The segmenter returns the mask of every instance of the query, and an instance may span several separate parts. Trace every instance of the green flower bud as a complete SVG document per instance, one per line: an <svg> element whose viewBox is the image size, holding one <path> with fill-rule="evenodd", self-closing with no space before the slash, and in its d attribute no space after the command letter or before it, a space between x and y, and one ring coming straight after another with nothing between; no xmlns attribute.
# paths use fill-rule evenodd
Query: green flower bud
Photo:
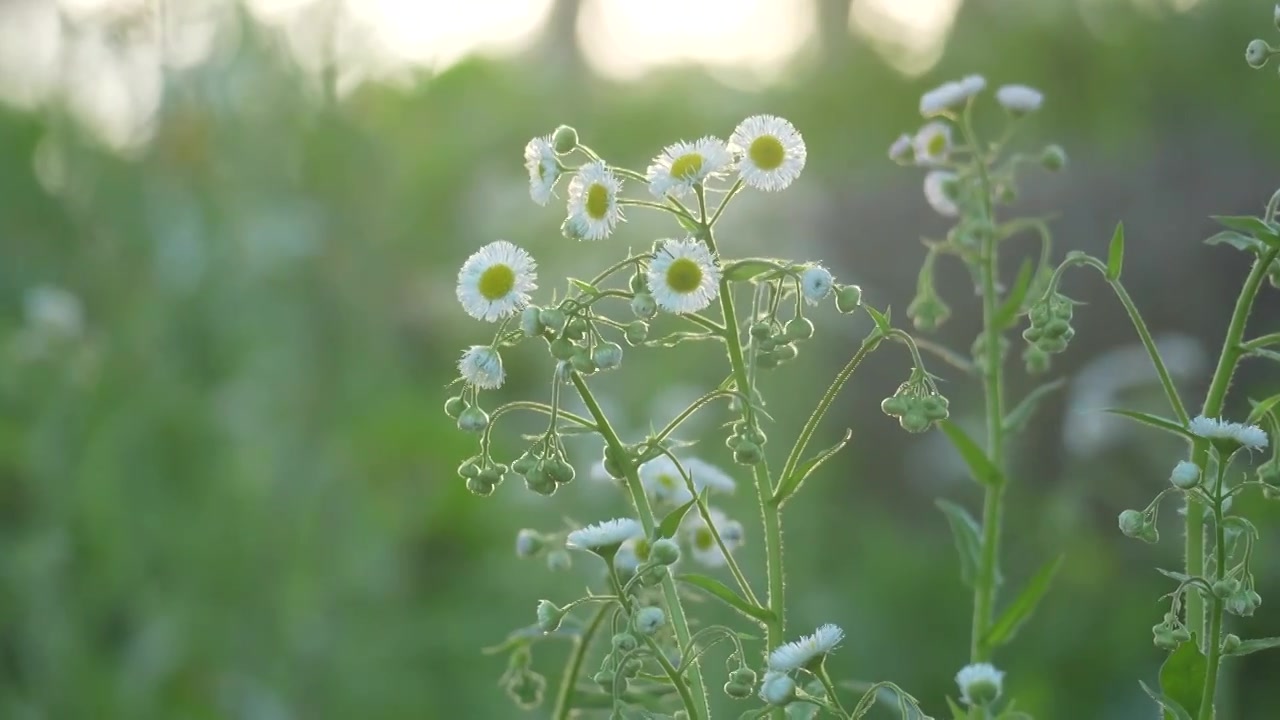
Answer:
<svg viewBox="0 0 1280 720"><path fill-rule="evenodd" d="M650 549L650 557L651 561L664 566L670 566L679 560L680 556L680 549L678 544L674 541L668 538L661 538L654 542Z"/></svg>
<svg viewBox="0 0 1280 720"><path fill-rule="evenodd" d="M1225 599L1239 591L1240 587L1240 581L1234 578L1223 578L1213 583L1212 590L1215 596Z"/></svg>
<svg viewBox="0 0 1280 720"><path fill-rule="evenodd" d="M632 618L632 629L639 635L648 636L652 635L666 623L666 617L664 611L658 606L646 606L638 610Z"/></svg>
<svg viewBox="0 0 1280 720"><path fill-rule="evenodd" d="M1043 374L1050 369L1051 359L1050 355L1035 345L1029 345L1024 350L1022 356L1026 372L1030 375L1038 375Z"/></svg>
<svg viewBox="0 0 1280 720"><path fill-rule="evenodd" d="M559 125L552 134L552 144L557 154L566 154L572 152L578 145L578 135L576 131L573 127L565 125Z"/></svg>
<svg viewBox="0 0 1280 720"><path fill-rule="evenodd" d="M920 398L919 403L919 410L924 414L926 418L932 421L940 421L948 418L949 414L949 402L946 397L935 393Z"/></svg>
<svg viewBox="0 0 1280 720"><path fill-rule="evenodd" d="M525 475L526 488L540 495L549 496L555 493L557 488L557 484L546 471L544 463L540 462Z"/></svg>
<svg viewBox="0 0 1280 720"><path fill-rule="evenodd" d="M586 335L588 328L588 324L586 320L580 317L576 317L568 321L564 330L563 335L573 341L581 340Z"/></svg>
<svg viewBox="0 0 1280 720"><path fill-rule="evenodd" d="M1261 69L1266 65L1272 53L1272 48L1264 40L1258 39L1254 39L1247 45L1245 55L1246 61L1253 69Z"/></svg>
<svg viewBox="0 0 1280 720"><path fill-rule="evenodd" d="M1233 654L1240 648L1241 642L1241 638L1237 635L1233 633L1229 633L1223 640L1222 647L1222 654L1227 655Z"/></svg>
<svg viewBox="0 0 1280 720"><path fill-rule="evenodd" d="M593 363L601 370L610 370L619 367L622 361L623 355L623 351L620 345L610 342L604 342L597 346L592 356Z"/></svg>
<svg viewBox="0 0 1280 720"><path fill-rule="evenodd" d="M1172 629L1162 622L1152 627L1154 645L1162 649L1173 650L1178 647L1179 643L1173 635Z"/></svg>
<svg viewBox="0 0 1280 720"><path fill-rule="evenodd" d="M624 653L634 650L638 647L638 640L633 634L626 632L620 632L612 636L611 643L614 650Z"/></svg>
<svg viewBox="0 0 1280 720"><path fill-rule="evenodd" d="M744 465L755 465L762 461L763 457L763 452L759 446L747 440L742 440L735 450L733 456L736 463Z"/></svg>
<svg viewBox="0 0 1280 720"><path fill-rule="evenodd" d="M643 344L647 338L649 327L647 323L641 320L636 320L627 325L625 332L625 339L628 344L634 347Z"/></svg>
<svg viewBox="0 0 1280 720"><path fill-rule="evenodd" d="M952 313L949 306L933 293L922 295L918 295L907 308L907 315L911 318L916 329L927 332L935 330L945 323Z"/></svg>
<svg viewBox="0 0 1280 720"><path fill-rule="evenodd" d="M515 550L517 557L524 558L532 557L540 553L545 547L545 539L536 531L532 529L526 528L521 530L517 533L515 545Z"/></svg>
<svg viewBox="0 0 1280 720"><path fill-rule="evenodd" d="M904 414L898 419L901 427L908 432L915 433L923 433L929 429L932 423L924 413L917 409L913 408Z"/></svg>
<svg viewBox="0 0 1280 720"><path fill-rule="evenodd" d="M724 684L723 689L726 695L734 699L745 699L751 696L753 687L729 681Z"/></svg>
<svg viewBox="0 0 1280 720"><path fill-rule="evenodd" d="M466 487L469 491L478 496L486 497L492 494L495 489L495 485L489 482L486 478L478 476L466 479Z"/></svg>
<svg viewBox="0 0 1280 720"><path fill-rule="evenodd" d="M512 471L518 475L525 476L531 471L538 461L531 453L526 452L513 462L511 467Z"/></svg>
<svg viewBox="0 0 1280 720"><path fill-rule="evenodd" d="M839 313L848 314L855 312L861 305L861 300L862 292L860 287L855 285L846 285L838 287L836 295L836 306Z"/></svg>
<svg viewBox="0 0 1280 720"><path fill-rule="evenodd" d="M447 416L456 420L467 407L467 404L461 395L448 398L444 406L444 409Z"/></svg>
<svg viewBox="0 0 1280 720"><path fill-rule="evenodd" d="M541 704L546 683L545 678L537 673L526 671L514 674L507 683L505 688L508 695L522 710L533 710Z"/></svg>
<svg viewBox="0 0 1280 720"><path fill-rule="evenodd" d="M539 601L536 611L538 627L545 633L553 632L558 629L564 618L566 611L559 607L554 603L548 600L544 599Z"/></svg>
<svg viewBox="0 0 1280 720"><path fill-rule="evenodd" d="M651 295L647 293L636 293L631 302L631 307L632 311L636 317L643 320L647 320L653 318L657 312L657 307L656 303Z"/></svg>
<svg viewBox="0 0 1280 720"><path fill-rule="evenodd" d="M1017 198L1017 192L1015 187L1011 184L1001 184L996 191L996 198L999 203L1006 204L1012 204Z"/></svg>
<svg viewBox="0 0 1280 720"><path fill-rule="evenodd" d="M572 558L567 550L561 548L547 553L546 559L546 563L549 570L555 572L567 571L572 565Z"/></svg>
<svg viewBox="0 0 1280 720"><path fill-rule="evenodd" d="M757 681L757 673L752 669L748 667L742 666L730 672L728 681L747 686L749 690L753 688Z"/></svg>
<svg viewBox="0 0 1280 720"><path fill-rule="evenodd" d="M899 417L907 412L908 408L908 403L906 398L895 394L882 400L881 407L882 412L887 415L893 417Z"/></svg>
<svg viewBox="0 0 1280 720"><path fill-rule="evenodd" d="M456 471L461 477L466 479L479 477L481 473L481 460L479 456L474 456L462 462Z"/></svg>
<svg viewBox="0 0 1280 720"><path fill-rule="evenodd" d="M482 431L489 425L489 417L487 413L477 406L470 406L463 411L459 416L457 420L457 425L460 430L477 433Z"/></svg>
<svg viewBox="0 0 1280 720"><path fill-rule="evenodd" d="M574 370L582 374L593 374L598 368L595 362L587 352L585 348L578 348L570 359L570 363Z"/></svg>
<svg viewBox="0 0 1280 720"><path fill-rule="evenodd" d="M1159 534L1157 529L1153 523L1148 523L1143 527L1138 536L1138 539L1148 544L1156 544L1159 540Z"/></svg>
<svg viewBox="0 0 1280 720"><path fill-rule="evenodd" d="M795 317L787 323L784 329L785 336L790 340L795 341L800 341L807 340L813 337L814 333L814 326L812 322L806 318L802 317Z"/></svg>
<svg viewBox="0 0 1280 720"><path fill-rule="evenodd" d="M1064 167L1067 159L1064 149L1057 145L1049 145L1043 149L1040 158L1040 162L1043 167L1050 171L1059 171Z"/></svg>
<svg viewBox="0 0 1280 720"><path fill-rule="evenodd" d="M527 337L535 337L541 334L543 330L543 326L540 319L541 311L537 306L531 305L522 310L520 326L523 334Z"/></svg>
<svg viewBox="0 0 1280 720"><path fill-rule="evenodd" d="M1131 509L1126 509L1119 514L1118 519L1119 530L1127 537L1134 538L1140 537L1139 536L1146 524L1145 518L1142 512Z"/></svg>
<svg viewBox="0 0 1280 720"><path fill-rule="evenodd" d="M752 338L758 340L763 340L773 337L773 326L767 321L761 320L752 324L749 331Z"/></svg>
<svg viewBox="0 0 1280 720"><path fill-rule="evenodd" d="M615 677L615 673L610 670L601 670L593 675L593 682L597 683L602 688L607 689L611 689L613 685Z"/></svg>
<svg viewBox="0 0 1280 720"><path fill-rule="evenodd" d="M571 482L575 476L575 472L572 466L562 458L558 457L553 457L543 462L543 468L548 478L557 485Z"/></svg>
<svg viewBox="0 0 1280 720"><path fill-rule="evenodd" d="M779 362L777 356L771 351L762 351L757 353L755 360L756 366L761 369L768 370L776 368Z"/></svg>
<svg viewBox="0 0 1280 720"><path fill-rule="evenodd" d="M552 341L549 345L549 349L552 356L556 359L562 361L568 360L573 357L577 347L571 341L564 337L560 337Z"/></svg>
<svg viewBox="0 0 1280 720"><path fill-rule="evenodd" d="M491 485L496 485L501 483L504 478L505 473L508 468L504 465L499 464L489 466L482 469L478 477L482 480Z"/></svg>
<svg viewBox="0 0 1280 720"><path fill-rule="evenodd" d="M1182 626L1174 627L1171 633L1171 637L1179 644L1190 641L1191 635L1188 629Z"/></svg>
<svg viewBox="0 0 1280 720"><path fill-rule="evenodd" d="M541 310L539 314L539 320L541 325L553 334L559 334L565 325L566 321L566 317L564 312L557 308L547 308Z"/></svg>
<svg viewBox="0 0 1280 720"><path fill-rule="evenodd" d="M798 355L798 351L794 344L790 343L784 343L773 349L772 354L774 358L779 364L793 360Z"/></svg>

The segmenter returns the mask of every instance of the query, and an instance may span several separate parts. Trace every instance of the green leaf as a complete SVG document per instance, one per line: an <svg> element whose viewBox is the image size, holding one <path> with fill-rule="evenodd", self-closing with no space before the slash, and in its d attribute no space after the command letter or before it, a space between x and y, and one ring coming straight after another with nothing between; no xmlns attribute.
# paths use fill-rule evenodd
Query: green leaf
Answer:
<svg viewBox="0 0 1280 720"><path fill-rule="evenodd" d="M1180 583L1186 582L1190 580L1191 576L1181 572L1167 570L1162 568L1156 568L1157 572Z"/></svg>
<svg viewBox="0 0 1280 720"><path fill-rule="evenodd" d="M847 428L841 440L832 446L818 453L808 460L801 463L786 477L782 479L777 490L773 496L772 501L775 505L781 505L797 491L804 480L846 445L852 437L852 431Z"/></svg>
<svg viewBox="0 0 1280 720"><path fill-rule="evenodd" d="M1123 264L1125 244L1123 222L1117 224L1109 246L1106 276L1107 280L1113 282L1119 279Z"/></svg>
<svg viewBox="0 0 1280 720"><path fill-rule="evenodd" d="M698 497L692 498L687 502L672 510L664 517L657 529L657 536L660 538L671 538L675 536L684 517L691 508L701 500L705 500L708 489L704 488L702 494Z"/></svg>
<svg viewBox="0 0 1280 720"><path fill-rule="evenodd" d="M1013 327L1021 310L1034 274L1034 266L1028 258L1022 263L1012 289L1001 306L998 310L992 323L994 327L1005 329Z"/></svg>
<svg viewBox="0 0 1280 720"><path fill-rule="evenodd" d="M1006 432L1019 432L1023 430L1041 401L1051 393L1065 386L1066 382L1065 377L1042 384L1033 390L1011 411L1006 416L1003 426Z"/></svg>
<svg viewBox="0 0 1280 720"><path fill-rule="evenodd" d="M1167 718L1171 715L1176 720L1193 720L1191 715L1179 704L1175 701L1161 693L1149 687L1145 682L1139 681L1142 688L1150 697L1166 711L1165 716Z"/></svg>
<svg viewBox="0 0 1280 720"><path fill-rule="evenodd" d="M882 314L873 307L864 303L863 307L871 317L875 323L877 328L883 333L887 333L892 329L889 317L889 310Z"/></svg>
<svg viewBox="0 0 1280 720"><path fill-rule="evenodd" d="M1270 411L1280 404L1280 394L1272 396L1261 402L1256 402L1250 399L1252 409L1246 421L1247 424L1256 424Z"/></svg>
<svg viewBox="0 0 1280 720"><path fill-rule="evenodd" d="M1264 244L1273 247L1280 243L1280 234L1275 227L1267 223L1260 218L1252 216L1212 216L1214 220L1228 229L1252 236Z"/></svg>
<svg viewBox="0 0 1280 720"><path fill-rule="evenodd" d="M1162 666L1159 673L1160 687L1164 696L1181 707L1199 709L1203 697L1207 660L1200 651L1193 635L1192 640L1181 644L1168 657ZM1176 711L1166 706L1166 718L1177 717Z"/></svg>
<svg viewBox="0 0 1280 720"><path fill-rule="evenodd" d="M724 272L724 279L733 282L749 281L758 276L767 272L783 270L783 265L774 261L752 258L734 262L728 265Z"/></svg>
<svg viewBox="0 0 1280 720"><path fill-rule="evenodd" d="M645 341L643 345L647 347L661 347L668 348L676 346L682 342L689 341L715 339L719 339L720 335L699 331L677 331L661 337Z"/></svg>
<svg viewBox="0 0 1280 720"><path fill-rule="evenodd" d="M981 543L980 539L981 527L963 507L944 499L937 499L936 504L947 516L959 556L962 583L973 588L977 576L980 562Z"/></svg>
<svg viewBox="0 0 1280 720"><path fill-rule="evenodd" d="M1236 649L1228 654L1232 656L1236 656L1245 655L1269 649L1280 648L1280 637L1254 639L1242 641Z"/></svg>
<svg viewBox="0 0 1280 720"><path fill-rule="evenodd" d="M981 448L959 426L948 420L938 422L939 427L957 450L968 467L974 480L984 486L997 486L1003 483L1003 476Z"/></svg>
<svg viewBox="0 0 1280 720"><path fill-rule="evenodd" d="M968 720L969 716L967 712L962 708L948 695L946 699L948 706L953 716L953 720Z"/></svg>
<svg viewBox="0 0 1280 720"><path fill-rule="evenodd" d="M1120 415L1155 428L1177 435L1189 440L1194 441L1199 439L1185 427L1178 423L1152 414L1124 409L1109 408L1104 411L1113 414Z"/></svg>
<svg viewBox="0 0 1280 720"><path fill-rule="evenodd" d="M1209 245L1227 244L1239 250L1261 254L1265 248L1265 244L1253 237L1229 230L1219 232L1203 241Z"/></svg>
<svg viewBox="0 0 1280 720"><path fill-rule="evenodd" d="M984 639L984 643L989 647L998 647L1012 640L1020 628L1033 614L1038 604L1047 592L1064 559L1060 556L1043 566L1029 581L1023 590L994 623Z"/></svg>
<svg viewBox="0 0 1280 720"><path fill-rule="evenodd" d="M700 589L718 599L749 618L764 623L772 622L775 614L766 608L757 607L748 602L727 586L720 581L712 577L699 574L684 574L677 576L677 580Z"/></svg>
<svg viewBox="0 0 1280 720"><path fill-rule="evenodd" d="M577 289L585 294L594 295L599 294L599 290L593 285L587 282L574 278L568 278L569 283Z"/></svg>

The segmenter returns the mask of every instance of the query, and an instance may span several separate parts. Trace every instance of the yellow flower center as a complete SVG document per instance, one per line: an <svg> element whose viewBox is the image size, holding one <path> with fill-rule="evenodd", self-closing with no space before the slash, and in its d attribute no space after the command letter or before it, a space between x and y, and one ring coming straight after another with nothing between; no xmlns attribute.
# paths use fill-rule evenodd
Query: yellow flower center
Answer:
<svg viewBox="0 0 1280 720"><path fill-rule="evenodd" d="M588 216L595 220L601 220L605 218L609 210L609 193L607 188L601 184L597 183L590 186L586 193L585 209Z"/></svg>
<svg viewBox="0 0 1280 720"><path fill-rule="evenodd" d="M659 485L667 489L672 489L676 487L676 482L675 477L669 474L662 474L657 477Z"/></svg>
<svg viewBox="0 0 1280 720"><path fill-rule="evenodd" d="M945 152L947 143L944 133L935 133L929 140L926 146L927 153L931 156L940 156Z"/></svg>
<svg viewBox="0 0 1280 720"><path fill-rule="evenodd" d="M786 152L780 140L776 137L769 135L762 135L753 141L748 150L748 154L753 164L762 170L768 171L776 169L782 165L786 158Z"/></svg>
<svg viewBox="0 0 1280 720"><path fill-rule="evenodd" d="M696 291L701 285L703 278L703 270L696 261L686 257L682 257L674 260L668 268L666 274L666 281L669 288L680 294L687 294Z"/></svg>
<svg viewBox="0 0 1280 720"><path fill-rule="evenodd" d="M477 285L481 295L488 301L496 301L506 296L514 287L516 279L514 269L504 264L495 264L484 271L480 277Z"/></svg>
<svg viewBox="0 0 1280 720"><path fill-rule="evenodd" d="M675 178L681 180L691 179L697 176L703 165L703 157L697 153L688 153L677 158L671 163L670 174Z"/></svg>
<svg viewBox="0 0 1280 720"><path fill-rule="evenodd" d="M700 550L709 550L715 546L714 537L709 529L704 526L697 529L694 534L694 544Z"/></svg>
<svg viewBox="0 0 1280 720"><path fill-rule="evenodd" d="M641 538L636 541L635 548L636 558L642 562L646 562L649 558L651 550L651 546L648 540L644 538Z"/></svg>

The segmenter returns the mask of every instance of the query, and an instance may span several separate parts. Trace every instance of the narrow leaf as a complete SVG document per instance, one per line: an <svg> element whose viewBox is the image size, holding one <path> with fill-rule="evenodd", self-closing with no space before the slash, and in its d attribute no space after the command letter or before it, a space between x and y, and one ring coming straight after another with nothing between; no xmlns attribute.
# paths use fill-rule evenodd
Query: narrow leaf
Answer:
<svg viewBox="0 0 1280 720"><path fill-rule="evenodd" d="M657 534L659 538L671 538L675 536L686 514L700 499L696 497L689 500L689 501L670 511L663 519L657 529ZM707 490L705 487L701 499L705 499Z"/></svg>
<svg viewBox="0 0 1280 720"><path fill-rule="evenodd" d="M1180 583L1183 583L1189 581L1191 576L1181 572L1172 571L1161 568L1156 568L1157 572Z"/></svg>
<svg viewBox="0 0 1280 720"><path fill-rule="evenodd" d="M757 607L748 602L720 581L709 576L697 574L681 574L676 579L697 588L720 600L749 618L761 622L768 623L774 619L774 615L769 609Z"/></svg>
<svg viewBox="0 0 1280 720"><path fill-rule="evenodd" d="M870 305L864 304L863 306L867 313L871 316L877 327L881 332L887 333L891 328L889 317L887 312L883 314Z"/></svg>
<svg viewBox="0 0 1280 720"><path fill-rule="evenodd" d="M1251 216L1212 216L1214 220L1228 229L1252 236L1268 246L1280 242L1280 235L1276 228L1257 217Z"/></svg>
<svg viewBox="0 0 1280 720"><path fill-rule="evenodd" d="M1000 472L987 456L985 452L959 426L948 420L944 420L939 423L939 427L957 450L968 467L974 480L984 486L997 486L1003 482L1003 478Z"/></svg>
<svg viewBox="0 0 1280 720"><path fill-rule="evenodd" d="M1192 641L1182 643L1168 657L1160 669L1159 677L1161 690L1165 697L1182 707L1199 709L1202 701L1207 665L1207 660L1201 652L1193 637ZM1166 718L1177 717L1177 712L1166 707Z"/></svg>
<svg viewBox="0 0 1280 720"><path fill-rule="evenodd" d="M841 440L808 460L800 463L788 477L783 478L771 501L776 505L780 505L797 492L800 486L814 471L838 452L849 442L852 436L852 431L847 428Z"/></svg>
<svg viewBox="0 0 1280 720"><path fill-rule="evenodd" d="M1123 222L1117 224L1109 246L1106 276L1107 280L1113 282L1119 279L1123 264L1125 245Z"/></svg>
<svg viewBox="0 0 1280 720"><path fill-rule="evenodd" d="M1228 654L1232 656L1236 656L1245 655L1269 649L1280 648L1280 637L1254 639L1242 641L1237 648Z"/></svg>
<svg viewBox="0 0 1280 720"><path fill-rule="evenodd" d="M1176 720L1193 720L1191 716L1186 709L1175 701L1161 693L1148 686L1145 682L1139 681L1142 688L1150 697L1166 711L1166 717L1171 716Z"/></svg>
<svg viewBox="0 0 1280 720"><path fill-rule="evenodd" d="M719 339L720 336L710 333L698 331L677 331L661 337L645 341L644 345L648 347L661 347L668 348L673 347L684 341L690 341L714 339Z"/></svg>
<svg viewBox="0 0 1280 720"><path fill-rule="evenodd" d="M1152 414L1124 409L1108 408L1105 412L1123 416L1136 421L1171 433L1192 441L1197 440L1197 436L1191 433L1187 428L1176 422Z"/></svg>
<svg viewBox="0 0 1280 720"><path fill-rule="evenodd" d="M954 720L968 720L969 716L967 712L962 708L949 696L946 699L948 707L952 714Z"/></svg>
<svg viewBox="0 0 1280 720"><path fill-rule="evenodd" d="M1041 401L1050 394L1066 385L1066 378L1059 379L1040 385L1030 392L1005 418L1003 427L1006 432L1019 432L1024 429Z"/></svg>
<svg viewBox="0 0 1280 720"><path fill-rule="evenodd" d="M730 264L724 271L724 278L732 282L748 281L767 272L780 270L784 267L777 262L763 259L745 259Z"/></svg>
<svg viewBox="0 0 1280 720"><path fill-rule="evenodd" d="M981 527L963 507L944 499L937 499L936 504L946 515L951 528L955 545L959 556L961 579L966 586L973 587L977 577L980 560L981 543L980 539Z"/></svg>
<svg viewBox="0 0 1280 720"><path fill-rule="evenodd" d="M1260 254L1265 248L1265 244L1253 237L1229 230L1225 230L1215 234L1204 241L1208 245L1228 244L1239 250Z"/></svg>
<svg viewBox="0 0 1280 720"><path fill-rule="evenodd" d="M1005 329L1011 328L1015 325L1034 275L1034 267L1030 259L1026 259L1022 264L1011 290L998 310L992 323L994 327Z"/></svg>
<svg viewBox="0 0 1280 720"><path fill-rule="evenodd" d="M1270 411L1280 404L1280 394L1276 394L1260 402L1250 401L1252 408L1247 420L1247 424L1256 424Z"/></svg>
<svg viewBox="0 0 1280 720"><path fill-rule="evenodd" d="M573 285L577 289L585 294L594 295L599 293L599 290L593 285L587 282L574 278L568 278L569 283Z"/></svg>
<svg viewBox="0 0 1280 720"><path fill-rule="evenodd" d="M1020 628L1033 614L1038 604L1047 592L1064 559L1060 556L1042 567L1029 581L1024 589L994 623L983 641L989 647L998 647L1012 640Z"/></svg>

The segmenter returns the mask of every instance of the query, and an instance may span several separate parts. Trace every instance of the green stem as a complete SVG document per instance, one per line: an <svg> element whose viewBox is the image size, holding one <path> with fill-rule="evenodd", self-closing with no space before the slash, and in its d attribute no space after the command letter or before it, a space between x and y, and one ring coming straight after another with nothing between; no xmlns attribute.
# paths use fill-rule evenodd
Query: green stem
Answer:
<svg viewBox="0 0 1280 720"><path fill-rule="evenodd" d="M824 688L828 697L828 701L833 705L835 710L839 713L839 717L844 718L848 716L839 699L836 688L824 664L818 669L817 676Z"/></svg>
<svg viewBox="0 0 1280 720"><path fill-rule="evenodd" d="M576 688L576 681L593 638L604 618L612 607L607 604L602 604L593 615L579 637L575 641L565 667L552 716L553 720L568 720L572 711L574 693Z"/></svg>
<svg viewBox="0 0 1280 720"><path fill-rule="evenodd" d="M1201 413L1207 417L1217 417L1221 414L1234 371L1244 351L1241 347L1249 313L1262 282L1278 253L1276 249L1268 249L1254 264L1237 299L1216 368ZM1186 574L1193 577L1204 576L1204 505L1188 496L1186 511ZM1205 610L1202 595L1193 592L1187 594L1186 612L1189 628L1201 642L1205 641ZM1206 465L1209 449L1208 442L1196 442L1192 455L1192 462L1203 469Z"/></svg>
<svg viewBox="0 0 1280 720"><path fill-rule="evenodd" d="M758 463L752 466L755 487L765 533L766 567L768 589L767 602L772 617L766 624L766 649L770 650L783 644L785 629L785 598L781 520L781 509L770 504L773 488L764 463ZM730 282L722 277L719 290L719 295L729 359L738 392L751 401L752 387L746 365ZM709 225L703 225L702 235L711 253L716 253L714 234ZM749 417L753 411L751 403L746 401L743 412ZM778 718L783 717L780 710L772 714Z"/></svg>
<svg viewBox="0 0 1280 720"><path fill-rule="evenodd" d="M1213 720L1214 716L1215 696L1221 656L1221 636L1223 621L1223 600L1215 594L1212 606L1209 635L1206 639L1208 660L1204 682L1202 700L1197 716L1199 720ZM1222 489L1229 459L1223 459L1219 464L1214 494L1213 508L1215 521L1215 580L1222 580L1226 575L1226 552L1222 505Z"/></svg>
<svg viewBox="0 0 1280 720"><path fill-rule="evenodd" d="M995 327L1000 304L997 294L998 272L998 257L991 184L985 158L979 157L975 162L983 197L983 214L991 227L983 235L979 272L983 308L984 356L983 379L987 436L987 454L1002 481L986 486L983 514L979 569L975 585L971 640L971 662L979 662L989 660L990 650L984 641L994 609L1004 489L1003 402L1003 366L1000 347L1002 328ZM962 126L968 143L977 152L981 148L973 128L970 105L966 112Z"/></svg>
<svg viewBox="0 0 1280 720"><path fill-rule="evenodd" d="M581 375L572 371L570 378L591 415L595 420L601 435L610 449L620 457L625 457L626 449ZM626 485L642 526L647 536L653 536L656 524L653 512L638 475L635 463L629 460L623 463L626 477ZM689 627L674 580L669 573L663 577L662 588L677 640L683 645L687 645L690 635ZM691 720L700 720L711 715L708 700L703 684L699 665L695 664L689 668L688 679L689 691L701 701L691 709Z"/></svg>

